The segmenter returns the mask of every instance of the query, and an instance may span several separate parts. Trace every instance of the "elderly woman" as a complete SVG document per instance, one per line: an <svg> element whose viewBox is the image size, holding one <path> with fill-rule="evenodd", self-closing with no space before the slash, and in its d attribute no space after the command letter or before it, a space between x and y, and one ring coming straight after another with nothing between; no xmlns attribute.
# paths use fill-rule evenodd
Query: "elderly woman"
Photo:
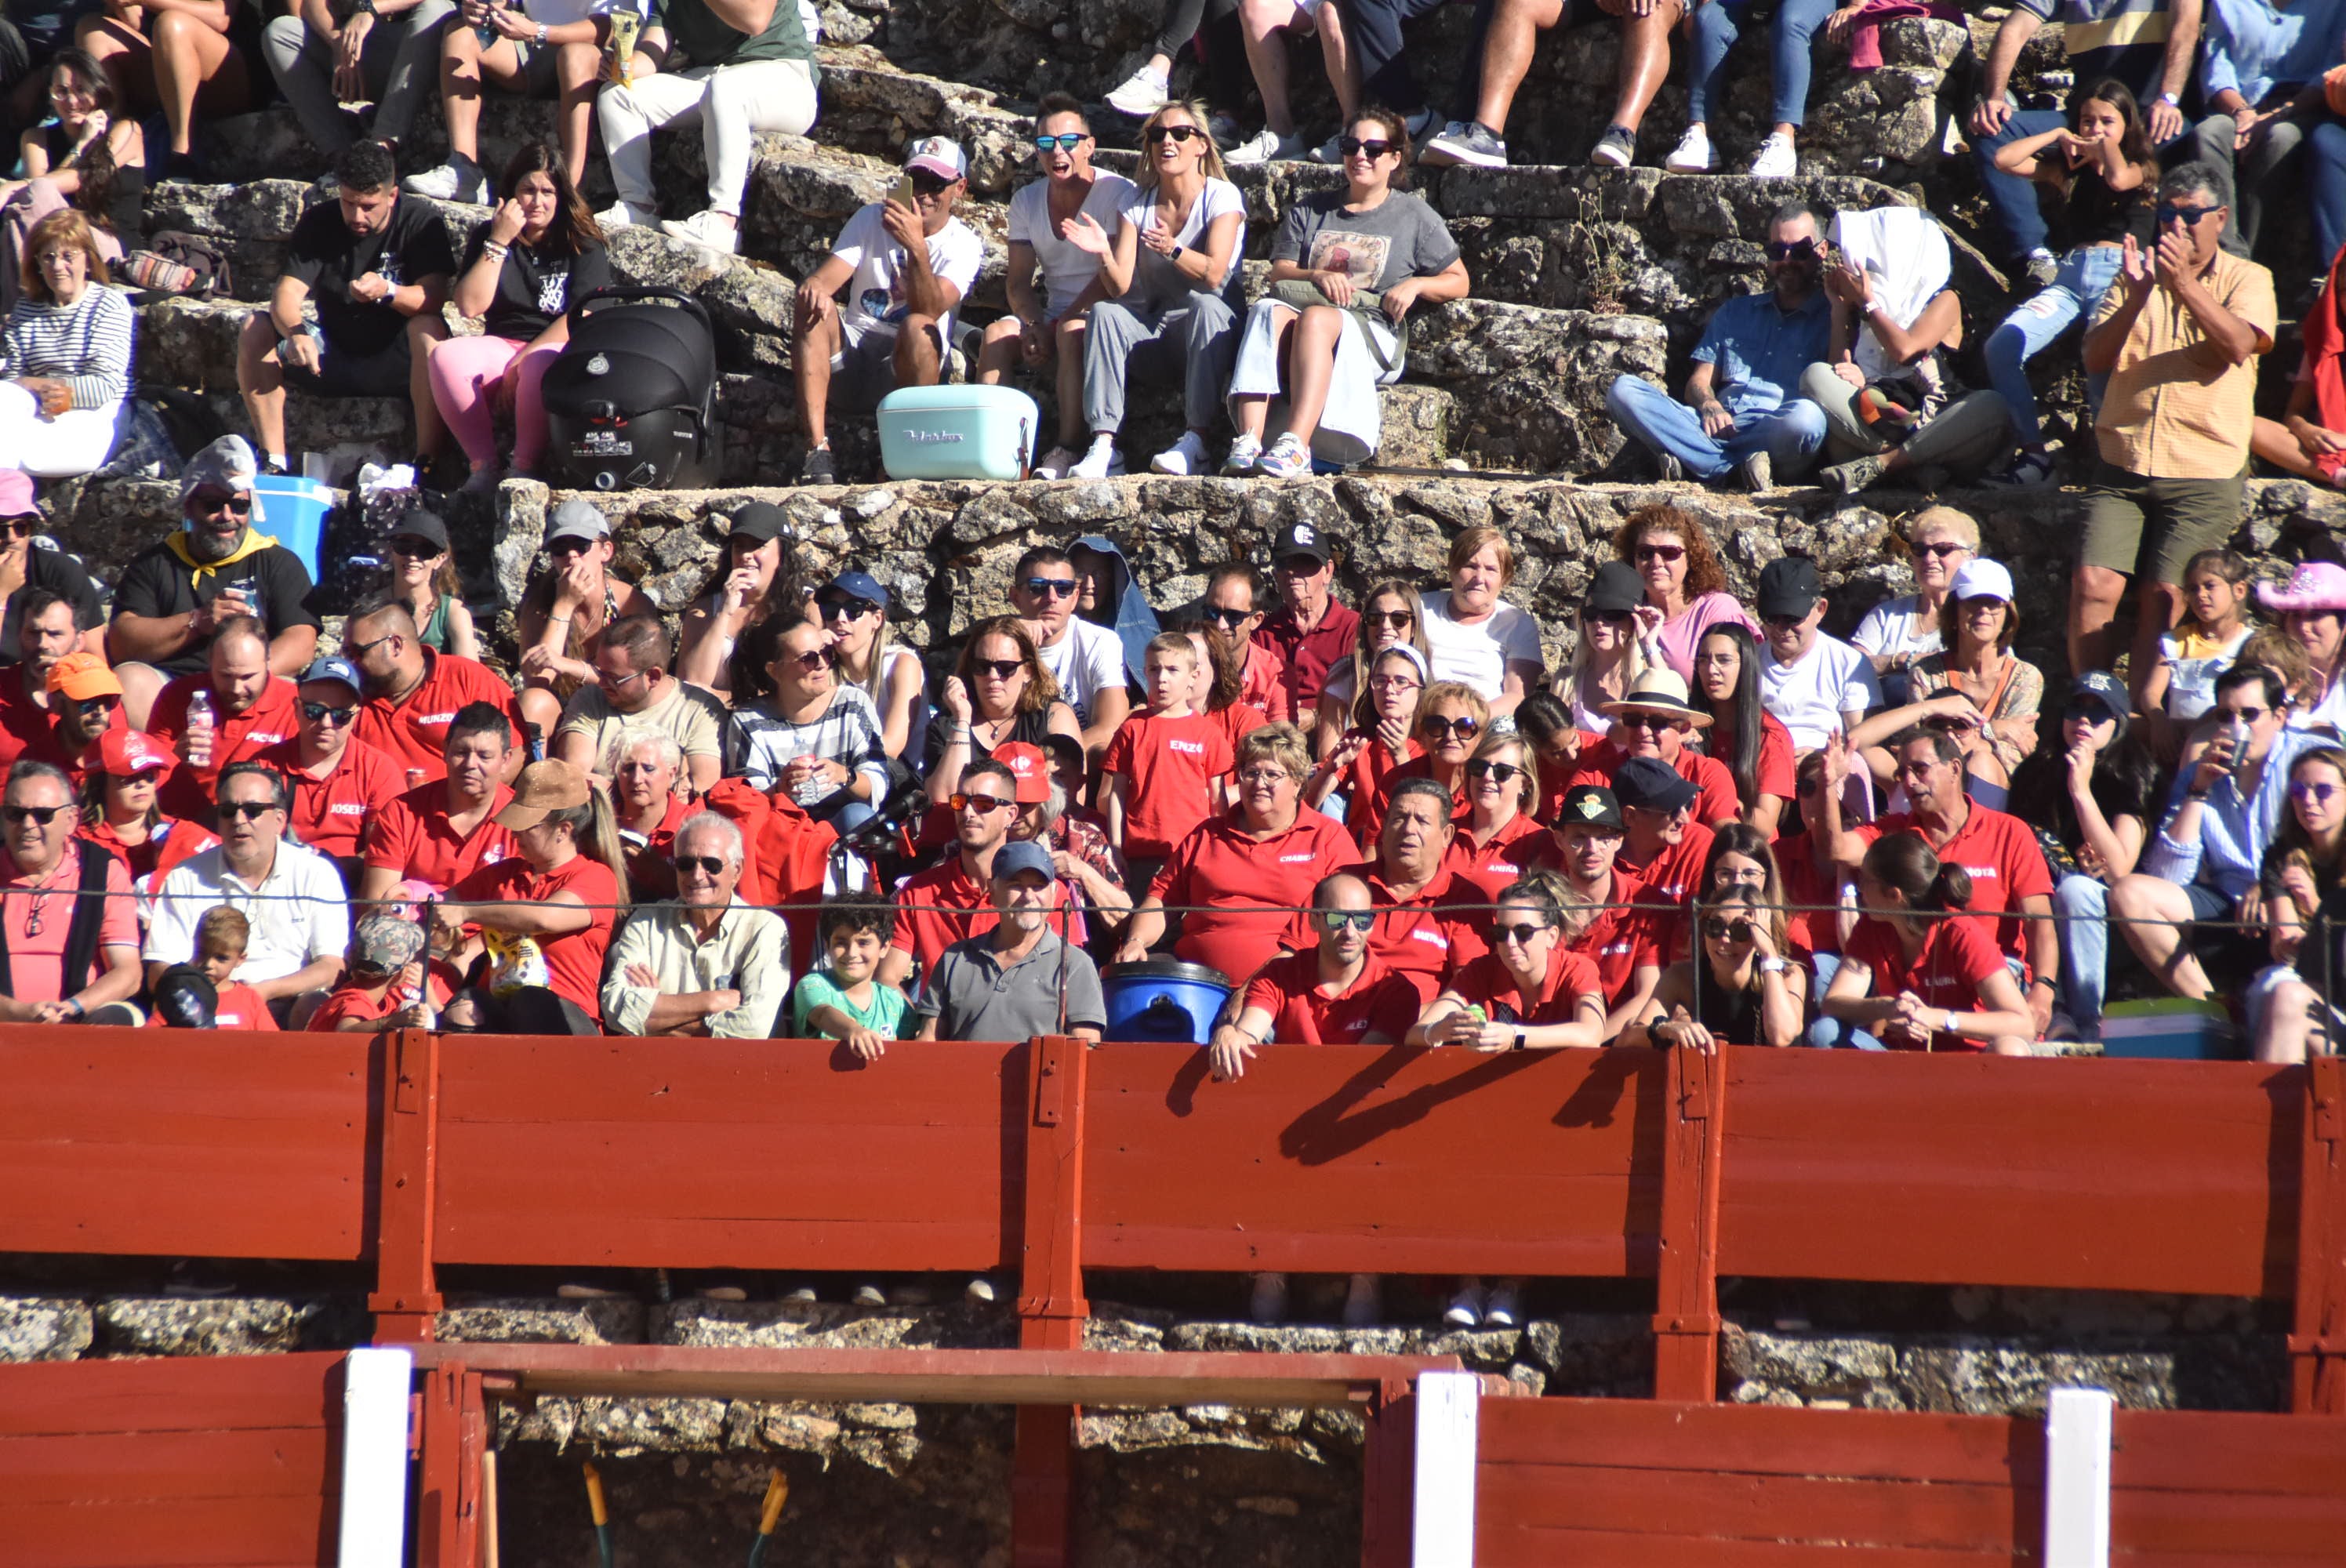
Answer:
<svg viewBox="0 0 2346 1568"><path fill-rule="evenodd" d="M692 812L682 748L668 732L650 726L631 725L617 732L600 765L601 773L611 779L611 801L616 828L624 849L629 881L639 900L672 898L675 891L674 868L669 857L678 825Z"/></svg>
<svg viewBox="0 0 2346 1568"><path fill-rule="evenodd" d="M1524 874L1545 831L1531 815L1542 799L1539 766L1528 738L1504 730L1484 735L1465 767L1469 810L1457 826L1446 860L1450 869L1493 898Z"/></svg>
<svg viewBox="0 0 2346 1568"><path fill-rule="evenodd" d="M1515 554L1505 534L1498 528L1476 526L1461 531L1448 556L1452 588L1423 595L1425 630L1434 680L1469 685L1484 697L1491 718L1508 717L1545 671L1537 623L1529 614L1500 598L1515 574Z"/></svg>
<svg viewBox="0 0 2346 1568"><path fill-rule="evenodd" d="M1950 728L1964 749L1969 792L1982 804L2000 810L2005 803L2012 770L2035 748L2045 680L2040 669L2010 651L2021 620L2009 572L1994 561L1974 560L1958 571L1941 615L1943 649L1919 661L1912 671L1913 702L1871 717L1850 732L1851 744L1865 749L1875 777L1885 788L1896 783L1894 760L1882 743L1916 724L1935 722Z"/></svg>
<svg viewBox="0 0 2346 1568"><path fill-rule="evenodd" d="M1399 380L1406 359L1406 317L1413 308L1466 297L1470 280L1457 243L1431 206L1402 189L1413 141L1401 116L1389 109L1364 109L1338 142L1347 182L1345 191L1310 194L1290 205L1271 249L1270 295L1251 307L1230 387L1231 421L1238 431L1222 468L1225 473L1286 478L1310 474L1314 455L1345 467L1366 462L1377 449L1381 433L1379 386ZM1268 423L1283 384L1287 402L1284 431L1265 449Z"/></svg>
<svg viewBox="0 0 2346 1568"><path fill-rule="evenodd" d="M1312 755L1325 759L1350 728L1374 728L1375 719L1365 685L1370 668L1382 652L1397 644L1408 644L1419 654L1421 674L1432 668L1422 596L1416 587L1396 578L1374 583L1361 601L1354 652L1349 659L1339 659L1328 671L1313 715Z"/></svg>
<svg viewBox="0 0 2346 1568"><path fill-rule="evenodd" d="M471 659L479 657L480 642L454 567L444 522L435 513L418 507L399 519L390 543L389 592L407 606L418 629L418 640L429 647Z"/></svg>
<svg viewBox="0 0 2346 1568"><path fill-rule="evenodd" d="M1881 679L1886 700L1896 706L1907 700L1906 675L1916 660L1942 650L1941 615L1956 572L1972 560L1981 545L1978 524L1970 515L1952 507L1933 506L1917 514L1907 526L1906 540L1917 592L1878 604L1863 617L1851 641L1869 658Z"/></svg>
<svg viewBox="0 0 2346 1568"><path fill-rule="evenodd" d="M753 502L738 509L729 519L726 546L709 582L683 613L676 675L729 701L738 677L744 687L754 684L755 666L748 662L744 649L749 632L772 616L804 620L812 613L811 590L801 576L792 551L790 524L781 509L769 502Z"/></svg>
<svg viewBox="0 0 2346 1568"><path fill-rule="evenodd" d="M1081 737L1081 727L1072 708L1059 697L1056 683L1045 667L1024 623L1015 616L1000 616L978 624L965 642L954 676L944 684L939 712L931 720L923 749L932 759L928 789L932 802L942 806L957 792L963 769L1012 741L1040 747L1052 733Z"/></svg>
<svg viewBox="0 0 2346 1568"><path fill-rule="evenodd" d="M1645 584L1645 602L1636 611L1641 636L1647 644L1650 658L1690 680L1694 650L1704 630L1721 621L1739 623L1757 636L1759 628L1727 587L1727 579L1699 520L1677 506L1665 504L1641 508L1627 518L1615 539L1618 556L1635 568Z"/></svg>
<svg viewBox="0 0 2346 1568"><path fill-rule="evenodd" d="M1763 894L1735 885L1703 899L1698 955L1672 964L1658 980L1649 1019L1632 1022L1617 1043L1709 1049L1719 1044L1786 1047L1797 1044L1802 1034L1807 972L1789 958L1783 911L1762 906Z"/></svg>
<svg viewBox="0 0 2346 1568"><path fill-rule="evenodd" d="M42 479L87 474L103 466L115 443L117 420L128 391L135 329L134 311L124 295L107 286L108 273L86 216L70 209L41 220L27 238L28 268L21 299L8 316L0 351L0 467L20 468Z"/></svg>
<svg viewBox="0 0 2346 1568"><path fill-rule="evenodd" d="M1312 891L1323 876L1361 863L1362 858L1341 825L1301 804L1301 788L1310 766L1303 738L1291 724L1270 724L1250 733L1238 745L1235 767L1239 803L1232 814L1209 818L1176 846L1130 921L1117 955L1117 962L1141 961L1166 933L1166 906L1191 906L1173 951L1179 958L1212 968L1239 981L1277 955L1296 910L1311 906Z"/></svg>

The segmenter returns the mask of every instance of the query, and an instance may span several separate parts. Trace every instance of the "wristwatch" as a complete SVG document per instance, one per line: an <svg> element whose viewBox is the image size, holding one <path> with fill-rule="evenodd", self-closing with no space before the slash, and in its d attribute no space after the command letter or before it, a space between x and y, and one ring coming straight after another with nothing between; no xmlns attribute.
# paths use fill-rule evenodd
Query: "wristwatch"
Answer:
<svg viewBox="0 0 2346 1568"><path fill-rule="evenodd" d="M1786 961L1780 957L1762 958L1756 965L1758 972L1764 974L1785 972L1790 968Z"/></svg>
<svg viewBox="0 0 2346 1568"><path fill-rule="evenodd" d="M1168 253L1168 260L1172 262L1178 263L1185 253L1185 248L1176 242Z"/></svg>
<svg viewBox="0 0 2346 1568"><path fill-rule="evenodd" d="M2179 107L2179 96L2173 92L2163 92L2155 99L2155 103L2167 105L2171 107Z"/></svg>
<svg viewBox="0 0 2346 1568"><path fill-rule="evenodd" d="M1512 1048L1519 1051L1526 1048L1527 1042L1525 1033L1518 1030L1514 1036Z"/></svg>

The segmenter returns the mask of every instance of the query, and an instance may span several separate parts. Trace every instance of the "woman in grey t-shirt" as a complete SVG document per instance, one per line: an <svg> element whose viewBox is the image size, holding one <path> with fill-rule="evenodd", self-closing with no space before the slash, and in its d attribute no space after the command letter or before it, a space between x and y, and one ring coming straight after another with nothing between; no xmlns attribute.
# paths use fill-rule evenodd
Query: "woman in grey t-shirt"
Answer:
<svg viewBox="0 0 2346 1568"><path fill-rule="evenodd" d="M1348 465L1373 454L1380 436L1379 385L1399 379L1404 360L1406 315L1413 308L1465 297L1470 282L1458 246L1440 217L1423 199L1394 188L1409 161L1411 140L1400 117L1380 109L1360 114L1340 141L1348 190L1304 199L1289 210L1271 249L1273 293L1252 306L1240 345L1229 398L1237 434L1223 471L1284 478L1310 473L1313 454ZM1280 283L1311 284L1322 300L1300 309L1275 297ZM1288 405L1284 431L1265 451L1264 437L1283 382ZM1358 297L1368 290L1380 296L1372 311Z"/></svg>

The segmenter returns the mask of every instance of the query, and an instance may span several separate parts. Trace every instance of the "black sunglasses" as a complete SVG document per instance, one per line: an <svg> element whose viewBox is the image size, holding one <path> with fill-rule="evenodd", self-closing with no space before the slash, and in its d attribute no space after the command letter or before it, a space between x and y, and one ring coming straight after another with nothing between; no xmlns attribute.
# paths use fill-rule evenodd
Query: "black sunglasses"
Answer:
<svg viewBox="0 0 2346 1568"><path fill-rule="evenodd" d="M6 519L0 519L0 534L11 538L30 538L39 525L39 518L33 516L19 516Z"/></svg>
<svg viewBox="0 0 2346 1568"><path fill-rule="evenodd" d="M1637 547L1636 555L1639 561L1652 561L1675 562L1687 554L1685 545L1641 544Z"/></svg>
<svg viewBox="0 0 2346 1568"><path fill-rule="evenodd" d="M835 649L829 646L810 649L797 656L793 661L801 669L811 672L818 668L834 666L838 657Z"/></svg>
<svg viewBox="0 0 2346 1568"><path fill-rule="evenodd" d="M1461 738L1470 738L1480 729L1480 722L1470 716L1462 716L1447 719L1433 716L1430 716L1420 722L1421 732L1430 737L1440 738L1454 735Z"/></svg>
<svg viewBox="0 0 2346 1568"><path fill-rule="evenodd" d="M1392 140L1383 138L1362 138L1347 136L1338 138L1338 150L1346 158L1364 154L1372 161L1384 156L1396 146Z"/></svg>
<svg viewBox="0 0 2346 1568"><path fill-rule="evenodd" d="M956 793L949 798L947 804L955 812L973 809L983 815L989 814L1005 806L1015 805L1015 800L982 794Z"/></svg>
<svg viewBox="0 0 2346 1568"><path fill-rule="evenodd" d="M712 878L721 874L727 863L725 860L712 856L677 855L671 858L674 867L680 872L687 870L697 870Z"/></svg>
<svg viewBox="0 0 2346 1568"><path fill-rule="evenodd" d="M1752 927L1749 921L1741 921L1731 922L1722 920L1708 920L1704 922L1703 934L1709 940L1729 940L1739 943L1750 942L1752 935Z"/></svg>
<svg viewBox="0 0 2346 1568"><path fill-rule="evenodd" d="M877 610L879 606L867 600L857 598L828 598L818 602L824 619L840 619L857 620Z"/></svg>
<svg viewBox="0 0 2346 1568"><path fill-rule="evenodd" d="M301 712L305 720L314 723L330 719L338 727L348 727L353 722L358 711L357 706L335 706L306 701L301 704Z"/></svg>
<svg viewBox="0 0 2346 1568"><path fill-rule="evenodd" d="M1169 139L1178 144L1185 143L1204 134L1198 127L1188 125L1155 127L1147 132L1145 138L1152 146Z"/></svg>
<svg viewBox="0 0 2346 1568"><path fill-rule="evenodd" d="M1077 581L1072 577L1064 579L1030 576L1025 580L1025 586L1029 594L1038 596L1071 596L1077 592Z"/></svg>
<svg viewBox="0 0 2346 1568"><path fill-rule="evenodd" d="M1038 151L1048 152L1055 148L1066 151L1071 151L1086 140L1090 139L1088 133L1061 133L1056 136L1037 134L1034 138L1034 144Z"/></svg>
<svg viewBox="0 0 2346 1568"><path fill-rule="evenodd" d="M13 826L29 820L45 827L49 825L59 812L66 809L63 806L37 807L7 806L0 809L0 816Z"/></svg>
<svg viewBox="0 0 2346 1568"><path fill-rule="evenodd" d="M1019 659L974 660L972 666L973 673L990 673L998 680L1007 681L1015 675L1025 668L1024 661Z"/></svg>
<svg viewBox="0 0 2346 1568"><path fill-rule="evenodd" d="M1503 785L1521 775L1525 770L1517 765L1482 759L1468 762L1464 770L1470 777L1489 778Z"/></svg>
<svg viewBox="0 0 2346 1568"><path fill-rule="evenodd" d="M1494 942L1511 939L1520 945L1527 945L1535 935L1551 928L1545 925L1525 922L1495 925L1494 929Z"/></svg>
<svg viewBox="0 0 2346 1568"><path fill-rule="evenodd" d="M908 177L915 193L923 196L933 196L943 191L954 182L929 171L917 169L909 171Z"/></svg>
<svg viewBox="0 0 2346 1568"><path fill-rule="evenodd" d="M1630 624L1634 619L1634 613L1624 610L1591 608L1583 610L1583 620L1589 624L1614 626Z"/></svg>
<svg viewBox="0 0 2346 1568"><path fill-rule="evenodd" d="M2220 205L2189 206L2161 204L2157 209L2157 219L2159 227L2178 222L2188 226L2193 226L2210 214L2221 209Z"/></svg>
<svg viewBox="0 0 2346 1568"><path fill-rule="evenodd" d="M198 490L189 497L189 503L199 511L216 513L222 512L240 515L248 514L252 507L250 496Z"/></svg>
<svg viewBox="0 0 2346 1568"><path fill-rule="evenodd" d="M389 547L395 554L412 559L428 559L435 557L444 553L441 546L413 536L402 535L393 539Z"/></svg>
<svg viewBox="0 0 2346 1568"><path fill-rule="evenodd" d="M1389 629L1399 630L1413 625L1415 618L1413 612L1406 610L1372 611L1366 618Z"/></svg>
<svg viewBox="0 0 2346 1568"><path fill-rule="evenodd" d="M275 802L243 801L240 802L223 802L218 808L220 818L224 820L240 817L247 820L255 820L280 809Z"/></svg>
<svg viewBox="0 0 2346 1568"><path fill-rule="evenodd" d="M1812 238L1791 242L1770 241L1764 249L1769 260L1779 261L1790 259L1813 260L1821 253L1818 242Z"/></svg>
<svg viewBox="0 0 2346 1568"><path fill-rule="evenodd" d="M1615 722L1621 727L1659 733L1676 729L1688 722L1681 717L1648 711L1633 710L1620 714Z"/></svg>
<svg viewBox="0 0 2346 1568"><path fill-rule="evenodd" d="M1218 622L1227 627L1234 628L1255 614L1254 610L1226 607L1209 607L1204 611L1205 618Z"/></svg>

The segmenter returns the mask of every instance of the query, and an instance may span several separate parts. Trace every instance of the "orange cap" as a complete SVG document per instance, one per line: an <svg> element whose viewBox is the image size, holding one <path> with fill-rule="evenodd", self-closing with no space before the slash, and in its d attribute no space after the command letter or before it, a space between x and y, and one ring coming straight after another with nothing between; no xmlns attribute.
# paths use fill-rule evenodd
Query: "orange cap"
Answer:
<svg viewBox="0 0 2346 1568"><path fill-rule="evenodd" d="M122 697L123 689L112 669L100 656L87 651L65 655L51 669L46 681L47 693L62 694L76 702L104 696Z"/></svg>

